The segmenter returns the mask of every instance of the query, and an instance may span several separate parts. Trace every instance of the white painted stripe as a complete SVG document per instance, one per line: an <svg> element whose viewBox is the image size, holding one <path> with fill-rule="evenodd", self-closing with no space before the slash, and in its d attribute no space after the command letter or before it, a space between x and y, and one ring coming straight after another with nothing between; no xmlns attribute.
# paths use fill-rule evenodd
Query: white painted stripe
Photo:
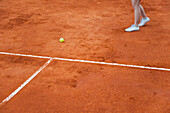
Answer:
<svg viewBox="0 0 170 113"><path fill-rule="evenodd" d="M81 60L75 59L71 59L63 58L53 57L41 56L33 55L19 54L14 53L0 52L0 54L5 55L9 55L20 56L31 57L38 58L47 59L51 59L52 57L52 59L65 61L78 62L86 63L97 64L107 65L114 66L128 67L135 68L144 69L155 70L166 71L170 71L170 69L168 68L163 68L153 67L145 66L131 65L126 64L112 63L101 62L95 61Z"/></svg>
<svg viewBox="0 0 170 113"><path fill-rule="evenodd" d="M0 52L1 55L7 55L18 56L29 57L36 58L47 59L51 59L53 57L42 56L32 55L20 54L12 53L4 52Z"/></svg>
<svg viewBox="0 0 170 113"><path fill-rule="evenodd" d="M0 103L0 106L6 103L7 102L13 97L22 89L34 78L46 67L48 66L53 59L52 58L49 60L35 72L32 76L28 79L19 87L5 99Z"/></svg>
<svg viewBox="0 0 170 113"><path fill-rule="evenodd" d="M58 58L54 57L53 59L65 61L79 62L86 63L99 64L106 65L115 66L128 67L135 68L146 69L155 70L170 71L170 69L166 68L151 67L145 66L132 65L122 64L116 63L112 63L100 62L94 61L80 60L72 59Z"/></svg>

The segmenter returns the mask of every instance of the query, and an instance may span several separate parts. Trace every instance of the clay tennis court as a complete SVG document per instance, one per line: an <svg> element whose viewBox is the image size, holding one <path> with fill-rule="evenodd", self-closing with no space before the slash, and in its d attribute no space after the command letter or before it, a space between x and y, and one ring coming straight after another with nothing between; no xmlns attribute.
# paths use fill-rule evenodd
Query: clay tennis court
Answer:
<svg viewBox="0 0 170 113"><path fill-rule="evenodd" d="M0 113L169 113L170 111L170 21L170 0L142 0L142 4L145 10L147 15L152 20L145 26L140 28L140 31L131 33L124 32L124 29L130 26L134 20L133 9L130 0L0 0ZM36 76L27 83L19 92L15 91L22 86L26 81L34 75ZM64 43L59 42L60 37L65 39ZM13 97L9 96L17 92Z"/></svg>

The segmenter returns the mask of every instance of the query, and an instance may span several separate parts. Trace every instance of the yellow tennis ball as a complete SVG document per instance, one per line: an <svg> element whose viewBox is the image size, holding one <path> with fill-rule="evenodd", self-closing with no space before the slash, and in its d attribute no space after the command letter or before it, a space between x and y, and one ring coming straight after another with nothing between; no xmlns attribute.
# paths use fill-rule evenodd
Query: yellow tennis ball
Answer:
<svg viewBox="0 0 170 113"><path fill-rule="evenodd" d="M60 38L59 42L60 40L60 42L64 42L64 38Z"/></svg>

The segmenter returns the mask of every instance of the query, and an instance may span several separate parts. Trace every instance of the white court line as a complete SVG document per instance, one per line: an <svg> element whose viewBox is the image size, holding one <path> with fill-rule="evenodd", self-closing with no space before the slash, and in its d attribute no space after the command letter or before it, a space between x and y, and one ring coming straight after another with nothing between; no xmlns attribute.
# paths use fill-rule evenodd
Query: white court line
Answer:
<svg viewBox="0 0 170 113"><path fill-rule="evenodd" d="M87 63L96 64L108 65L113 66L128 67L135 68L144 69L155 70L166 71L170 71L170 69L168 68L163 68L153 67L145 66L131 65L126 64L112 63L101 62L95 61L82 60L72 59L63 58L53 57L42 56L32 55L20 54L12 53L4 52L0 52L0 54L4 55L8 55L21 56L30 57L37 58L46 59L50 59L52 58L56 60L68 61L75 62Z"/></svg>
<svg viewBox="0 0 170 113"><path fill-rule="evenodd" d="M170 69L166 68L151 67L145 66L132 65L122 64L116 63L112 63L100 62L94 61L80 60L72 59L58 58L55 57L52 59L65 61L80 62L85 63L100 64L104 65L117 66L125 67L138 68L142 69L157 70L166 71L170 71Z"/></svg>
<svg viewBox="0 0 170 113"><path fill-rule="evenodd" d="M7 55L18 56L29 57L36 58L47 59L51 59L52 57L41 56L33 55L20 54L12 53L4 52L0 52L1 55Z"/></svg>
<svg viewBox="0 0 170 113"><path fill-rule="evenodd" d="M52 58L49 60L35 72L32 76L28 79L19 87L5 99L0 103L0 107L1 106L3 105L7 102L13 97L22 89L34 78L46 67L48 66L53 59Z"/></svg>

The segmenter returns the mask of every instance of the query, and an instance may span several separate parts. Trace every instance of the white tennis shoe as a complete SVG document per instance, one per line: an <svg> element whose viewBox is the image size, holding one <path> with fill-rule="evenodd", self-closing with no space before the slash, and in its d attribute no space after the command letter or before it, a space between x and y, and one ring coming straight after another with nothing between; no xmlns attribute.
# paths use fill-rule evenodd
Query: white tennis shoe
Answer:
<svg viewBox="0 0 170 113"><path fill-rule="evenodd" d="M124 30L127 32L138 31L139 31L139 26L132 25L132 26Z"/></svg>
<svg viewBox="0 0 170 113"><path fill-rule="evenodd" d="M146 17L145 19L141 19L141 21L139 25L139 27L141 27L145 25L146 23L150 21L150 18Z"/></svg>

